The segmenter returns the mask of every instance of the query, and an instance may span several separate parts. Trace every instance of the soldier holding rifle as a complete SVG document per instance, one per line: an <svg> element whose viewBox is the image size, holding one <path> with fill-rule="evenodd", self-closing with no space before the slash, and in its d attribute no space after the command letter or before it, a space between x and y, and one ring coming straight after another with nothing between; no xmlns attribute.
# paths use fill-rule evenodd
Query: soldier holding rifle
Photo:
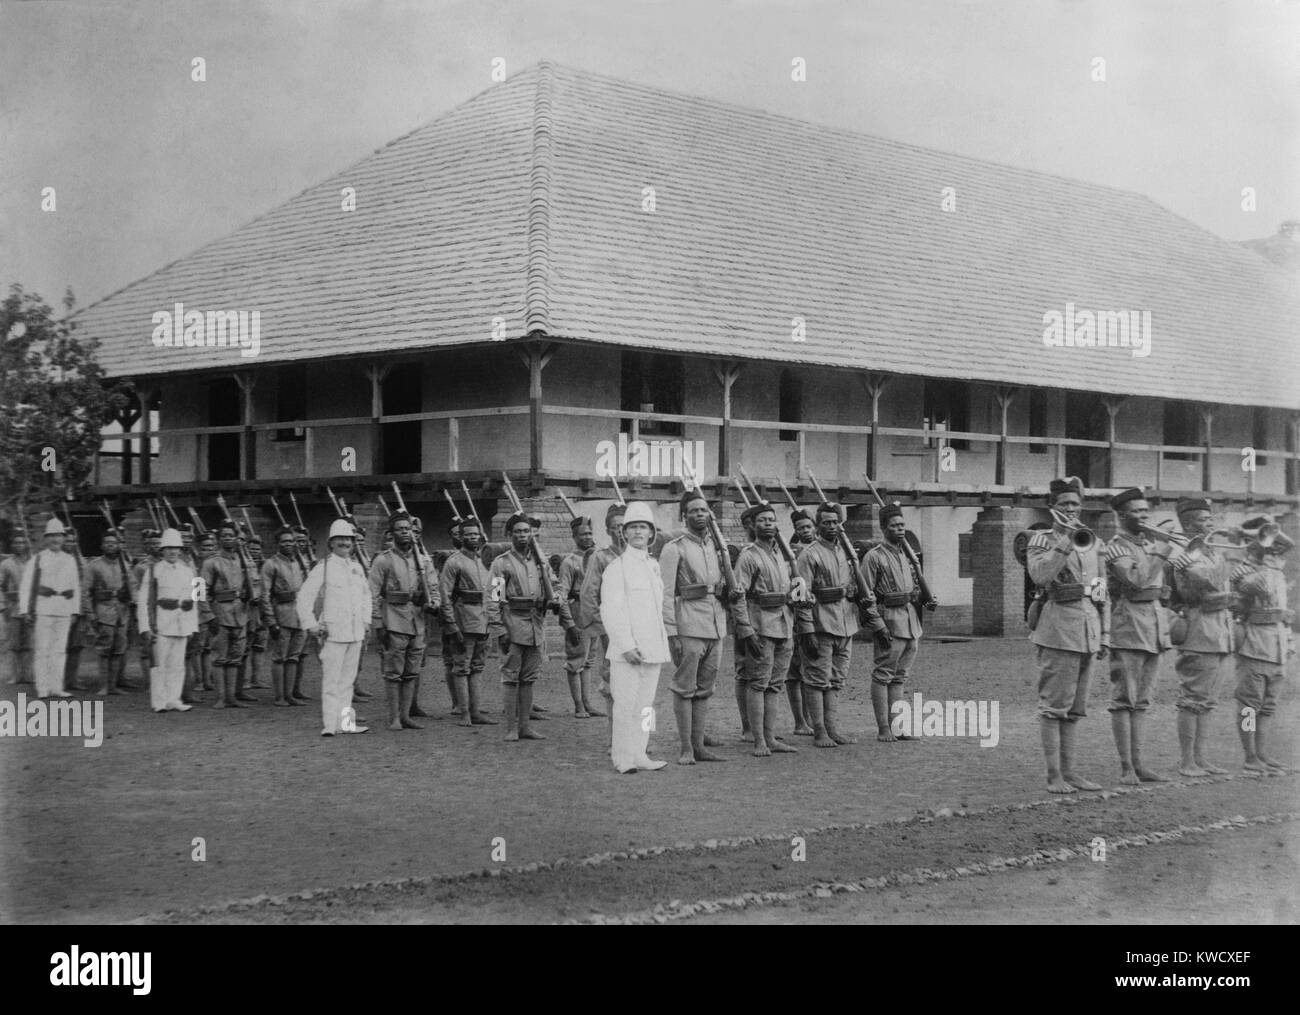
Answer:
<svg viewBox="0 0 1300 1015"><path fill-rule="evenodd" d="M495 721L486 717L481 708L481 682L487 654L488 620L486 598L492 577L478 555L484 540L478 518L462 516L456 529L458 548L446 561L440 575L440 595L444 637L444 652L453 669L452 686L452 701L461 705L463 710L458 722L459 726L496 725Z"/></svg>
<svg viewBox="0 0 1300 1015"><path fill-rule="evenodd" d="M424 728L411 718L411 707L425 643L426 612L438 609L437 591L426 586L420 555L416 549L410 515L405 510L396 510L387 521L393 540L393 547L376 555L371 563L369 574L374 620L382 653L382 668L388 705L389 729L393 731Z"/></svg>
<svg viewBox="0 0 1300 1015"><path fill-rule="evenodd" d="M577 614L581 598L581 591L588 563L595 552L592 519L577 514L564 496L560 494L572 517L570 524L575 551L565 556L559 566L558 582L560 593L569 605L571 613ZM566 646L565 668L576 718L605 717L606 713L591 705L591 672L593 665L598 665L599 640L579 624L577 644Z"/></svg>
<svg viewBox="0 0 1300 1015"><path fill-rule="evenodd" d="M29 627L18 614L19 590L21 586L23 570L30 559L30 540L20 505L19 512L19 528L11 531L9 547L12 555L0 563L0 593L3 597L7 629L7 644L12 659L11 684L24 684L32 682L32 647Z"/></svg>
<svg viewBox="0 0 1300 1015"><path fill-rule="evenodd" d="M120 533L115 527L110 527L101 538L102 555L88 563L83 577L82 606L85 624L93 625L96 635L94 644L97 653L102 695L117 695L122 693L118 686L123 676L132 605L136 602L138 587L126 560Z"/></svg>

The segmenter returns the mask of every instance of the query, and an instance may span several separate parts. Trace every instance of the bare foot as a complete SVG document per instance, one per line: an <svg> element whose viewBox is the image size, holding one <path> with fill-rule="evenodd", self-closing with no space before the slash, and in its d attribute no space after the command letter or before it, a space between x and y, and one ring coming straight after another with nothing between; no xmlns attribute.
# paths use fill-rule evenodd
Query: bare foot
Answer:
<svg viewBox="0 0 1300 1015"><path fill-rule="evenodd" d="M1064 778L1048 779L1047 785L1048 791L1055 794L1070 794L1076 792L1075 788L1067 783Z"/></svg>
<svg viewBox="0 0 1300 1015"><path fill-rule="evenodd" d="M1208 771L1194 764L1182 765L1178 768L1178 773L1184 777L1195 778L1203 777L1210 774Z"/></svg>
<svg viewBox="0 0 1300 1015"><path fill-rule="evenodd" d="M214 709L223 709L227 707L225 702L222 700L217 700L211 707Z"/></svg>
<svg viewBox="0 0 1300 1015"><path fill-rule="evenodd" d="M590 717L607 717L607 713L599 710L588 704L583 707Z"/></svg>
<svg viewBox="0 0 1300 1015"><path fill-rule="evenodd" d="M1214 775L1227 774L1227 770L1214 764L1204 760L1197 760L1195 764L1209 774Z"/></svg>
<svg viewBox="0 0 1300 1015"><path fill-rule="evenodd" d="M401 722L401 726L406 729L423 729L424 726L409 719L403 719Z"/></svg>
<svg viewBox="0 0 1300 1015"><path fill-rule="evenodd" d="M1140 785L1140 779L1136 772L1130 770L1126 770L1121 773L1119 782L1123 785Z"/></svg>
<svg viewBox="0 0 1300 1015"><path fill-rule="evenodd" d="M743 729L740 738L743 742L750 743L754 743L754 735L752 731L748 729Z"/></svg>
<svg viewBox="0 0 1300 1015"><path fill-rule="evenodd" d="M696 761L703 762L725 762L727 758L714 754L705 748L701 747L693 751Z"/></svg>
<svg viewBox="0 0 1300 1015"><path fill-rule="evenodd" d="M895 742L896 738L892 731L888 729L883 730L878 730L877 739L880 742Z"/></svg>
<svg viewBox="0 0 1300 1015"><path fill-rule="evenodd" d="M524 740L543 740L548 737L530 729L529 729L527 730L521 730L519 734L519 739Z"/></svg>
<svg viewBox="0 0 1300 1015"><path fill-rule="evenodd" d="M705 747L720 747L725 746L725 741L721 739L714 737L707 733L703 737L703 743Z"/></svg>
<svg viewBox="0 0 1300 1015"><path fill-rule="evenodd" d="M798 753L798 749L791 746L777 739L768 742L768 746L773 753Z"/></svg>
<svg viewBox="0 0 1300 1015"><path fill-rule="evenodd" d="M760 742L754 748L751 752L752 757L771 757L772 751L767 747L766 743Z"/></svg>
<svg viewBox="0 0 1300 1015"><path fill-rule="evenodd" d="M470 717L472 725L498 725L499 723L495 720L487 718L484 714L471 715Z"/></svg>
<svg viewBox="0 0 1300 1015"><path fill-rule="evenodd" d="M398 732L402 731L404 727L402 725L400 721L395 721L388 725L387 729L391 731Z"/></svg>
<svg viewBox="0 0 1300 1015"><path fill-rule="evenodd" d="M794 735L799 736L813 736L814 732L813 728L807 724L797 723L794 729Z"/></svg>
<svg viewBox="0 0 1300 1015"><path fill-rule="evenodd" d="M590 713L583 709L579 708L575 709L574 716L576 718L589 718L591 717Z"/></svg>
<svg viewBox="0 0 1300 1015"><path fill-rule="evenodd" d="M1141 782L1145 782L1162 783L1171 781L1168 778L1143 767L1137 767L1136 772Z"/></svg>
<svg viewBox="0 0 1300 1015"><path fill-rule="evenodd" d="M825 734L819 735L815 734L814 745L820 748L831 748L839 746L837 742Z"/></svg>
<svg viewBox="0 0 1300 1015"><path fill-rule="evenodd" d="M472 727L474 724L471 717L467 714L458 719L456 724L461 727Z"/></svg>
<svg viewBox="0 0 1300 1015"><path fill-rule="evenodd" d="M503 740L510 742L517 742L520 738L520 737L517 731L508 731Z"/></svg>
<svg viewBox="0 0 1300 1015"><path fill-rule="evenodd" d="M827 731L830 738L840 745L848 745L858 743L857 738L849 735L841 734L837 731Z"/></svg>
<svg viewBox="0 0 1300 1015"><path fill-rule="evenodd" d="M1076 789L1089 792L1101 791L1104 787L1083 777L1070 773L1063 773L1063 780L1068 784Z"/></svg>
<svg viewBox="0 0 1300 1015"><path fill-rule="evenodd" d="M688 750L682 752L677 760L677 764L682 765L695 765L695 759L693 751Z"/></svg>

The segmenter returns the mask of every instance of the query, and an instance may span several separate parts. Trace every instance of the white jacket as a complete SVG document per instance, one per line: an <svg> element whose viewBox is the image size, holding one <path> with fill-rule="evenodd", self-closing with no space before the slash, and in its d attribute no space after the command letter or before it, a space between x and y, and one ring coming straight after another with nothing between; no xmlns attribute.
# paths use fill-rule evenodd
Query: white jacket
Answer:
<svg viewBox="0 0 1300 1015"><path fill-rule="evenodd" d="M297 595L296 606L303 630L314 630L321 622L327 626L326 640L333 642L355 642L363 640L371 623L372 602L370 584L356 558L346 559L330 553L310 571ZM323 603L319 617L315 612L317 599L323 592Z"/></svg>
<svg viewBox="0 0 1300 1015"><path fill-rule="evenodd" d="M198 605L194 598L196 575L190 564L181 558L174 564L169 564L164 560L149 563L142 572L142 585L136 606L138 627L141 633L152 631L158 635L176 637L187 637L198 630ZM189 604L190 609L156 607L156 631L150 614L151 606L159 599Z"/></svg>
<svg viewBox="0 0 1300 1015"><path fill-rule="evenodd" d="M630 546L604 570L601 580L600 620L609 638L608 659L622 661L624 653L636 647L646 663L661 663L671 661L662 611L664 587L658 563L646 553Z"/></svg>

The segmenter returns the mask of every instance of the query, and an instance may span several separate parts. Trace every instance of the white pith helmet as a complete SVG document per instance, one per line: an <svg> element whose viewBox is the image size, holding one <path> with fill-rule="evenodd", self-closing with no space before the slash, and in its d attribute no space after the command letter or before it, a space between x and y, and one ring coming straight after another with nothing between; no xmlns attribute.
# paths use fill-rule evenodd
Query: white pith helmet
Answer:
<svg viewBox="0 0 1300 1015"><path fill-rule="evenodd" d="M350 538L352 539L356 538L356 533L354 528L350 522L344 519L336 519L331 525L328 535L329 539L340 537Z"/></svg>
<svg viewBox="0 0 1300 1015"><path fill-rule="evenodd" d="M56 517L52 517L45 525L43 534L47 536L50 535L65 535L66 531L62 522Z"/></svg>
<svg viewBox="0 0 1300 1015"><path fill-rule="evenodd" d="M652 537L657 530L652 511L649 505L644 502L634 502L628 506L622 522L624 531L629 524L640 522L650 524L652 532Z"/></svg>
<svg viewBox="0 0 1300 1015"><path fill-rule="evenodd" d="M170 547L178 548L183 548L183 542L179 531L173 528L168 528L163 533L161 537L160 548L164 549Z"/></svg>

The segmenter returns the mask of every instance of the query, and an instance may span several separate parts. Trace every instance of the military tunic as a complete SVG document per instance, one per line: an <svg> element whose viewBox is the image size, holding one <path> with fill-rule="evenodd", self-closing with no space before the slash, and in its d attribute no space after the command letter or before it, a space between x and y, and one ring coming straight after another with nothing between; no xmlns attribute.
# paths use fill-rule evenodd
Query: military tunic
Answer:
<svg viewBox="0 0 1300 1015"><path fill-rule="evenodd" d="M1290 625L1294 622L1294 612L1288 608L1286 581L1280 558L1270 555L1260 562L1248 561L1234 571L1233 586L1241 596L1244 621L1244 635L1238 648L1236 701L1244 708L1252 708L1257 716L1270 716L1274 714L1281 685L1285 675L1284 664L1293 641Z"/></svg>
<svg viewBox="0 0 1300 1015"><path fill-rule="evenodd" d="M1214 548L1200 545L1174 573L1174 585L1183 604L1183 614L1187 629L1184 641L1179 645L1175 667L1180 683L1177 709L1201 715L1213 709L1219 686L1229 666L1233 649L1232 608L1238 600L1231 586L1231 563Z"/></svg>
<svg viewBox="0 0 1300 1015"><path fill-rule="evenodd" d="M1112 603L1111 652L1110 674L1112 690L1108 711L1145 711L1149 706L1158 671L1159 653L1170 646L1167 617L1160 600L1163 593L1168 549L1162 554L1156 551L1171 544L1157 544L1142 534L1136 535L1121 531L1106 544L1105 556Z"/></svg>

